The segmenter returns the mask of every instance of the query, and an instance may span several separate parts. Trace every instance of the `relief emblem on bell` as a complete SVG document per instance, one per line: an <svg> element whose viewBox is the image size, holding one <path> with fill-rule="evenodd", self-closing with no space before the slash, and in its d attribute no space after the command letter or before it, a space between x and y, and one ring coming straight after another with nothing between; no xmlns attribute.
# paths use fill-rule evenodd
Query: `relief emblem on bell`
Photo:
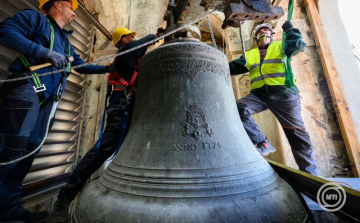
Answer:
<svg viewBox="0 0 360 223"><path fill-rule="evenodd" d="M189 105L186 109L186 114L187 122L182 131L183 136L190 136L195 137L197 141L201 140L207 136L211 137L213 134L213 132L209 125L206 121L205 113L203 109L196 104L194 103L193 105Z"/></svg>

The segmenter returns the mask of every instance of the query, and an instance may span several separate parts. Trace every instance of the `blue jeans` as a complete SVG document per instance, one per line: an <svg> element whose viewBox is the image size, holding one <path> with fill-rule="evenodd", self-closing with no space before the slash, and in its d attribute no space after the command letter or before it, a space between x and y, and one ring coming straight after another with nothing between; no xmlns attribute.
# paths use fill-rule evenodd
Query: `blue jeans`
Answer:
<svg viewBox="0 0 360 223"><path fill-rule="evenodd" d="M8 162L23 156L31 152L39 146L45 134L46 126L52 106L52 102L45 103L40 108L38 97L33 88L32 84L29 83L18 86L13 89L10 88L8 93L1 98L0 115L0 163ZM4 166L0 166L0 220L8 220L24 213L25 209L22 205L22 199L19 197L22 192L22 182L29 171L34 159L35 154L16 163ZM2 87L6 87L5 83Z"/></svg>
<svg viewBox="0 0 360 223"><path fill-rule="evenodd" d="M304 171L317 176L318 174L316 162L312 144L308 133L305 128L301 115L301 106L299 96L298 94L285 94L263 95L258 95L251 93L243 98L237 100L237 105L240 116L245 129L253 144L257 144L264 140L265 136L253 119L251 115L261 112L268 109L272 112L280 123L290 144L295 160L300 170Z"/></svg>

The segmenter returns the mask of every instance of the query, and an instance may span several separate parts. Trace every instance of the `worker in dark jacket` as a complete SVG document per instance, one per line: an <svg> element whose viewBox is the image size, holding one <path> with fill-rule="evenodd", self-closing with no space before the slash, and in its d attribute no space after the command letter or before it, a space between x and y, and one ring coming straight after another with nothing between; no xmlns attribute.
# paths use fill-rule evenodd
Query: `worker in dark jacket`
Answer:
<svg viewBox="0 0 360 223"><path fill-rule="evenodd" d="M0 116L0 222L14 221L19 222L45 222L48 216L46 211L33 213L25 210L19 196L22 191L22 182L29 171L34 159L52 125L57 104L66 85L66 79L69 74L70 68L65 72L55 73L47 76L35 77L21 81L7 82L2 85L0 93L1 97ZM48 0L39 0L39 7L47 16L36 10L23 10L4 20L0 25L0 45L17 52L18 56L8 68L10 74L8 79L13 79L25 76L31 76L35 74L28 71L29 66L41 64L50 61L53 65L36 71L38 73L43 73L82 64L84 63L67 38L73 33L62 28L70 24L75 18L74 10L78 7L77 0L60 1ZM109 67L91 65L76 69L77 72L87 74L97 74L106 73ZM70 63L66 58L72 56L74 60Z"/></svg>
<svg viewBox="0 0 360 223"><path fill-rule="evenodd" d="M86 182L95 171L101 167L105 160L109 158L121 145L129 125L134 103L134 97L135 93L137 69L140 60L147 50L147 47L140 48L115 58L111 72L108 77L108 84L113 87L109 101L109 105L107 111L106 127L102 137L85 155L72 173L67 182L66 186L61 189L58 195L58 199L55 203L50 218L50 222L66 222L67 215L70 204L84 186ZM131 31L126 28L117 28L112 35L114 46L118 48L118 53L138 46L156 38L156 35L151 34L139 40L134 39L136 33Z"/></svg>
<svg viewBox="0 0 360 223"><path fill-rule="evenodd" d="M301 170L314 175L318 175L316 162L312 144L308 133L305 129L301 114L301 106L299 96L299 91L296 86L294 81L290 86L285 84L286 70L282 54L282 42L278 41L273 41L273 31L270 24L260 24L255 29L255 38L259 47L246 52L246 63L243 56L229 63L231 75L241 74L250 72L251 88L250 94L243 98L237 100L237 105L240 116L246 132L261 154L267 155L275 150L253 119L251 115L261 112L268 109L274 114L280 123L291 146L295 160ZM287 57L291 57L305 50L306 44L302 40L302 36L299 30L293 27L292 23L287 21L282 27L286 36L286 47L285 52Z"/></svg>

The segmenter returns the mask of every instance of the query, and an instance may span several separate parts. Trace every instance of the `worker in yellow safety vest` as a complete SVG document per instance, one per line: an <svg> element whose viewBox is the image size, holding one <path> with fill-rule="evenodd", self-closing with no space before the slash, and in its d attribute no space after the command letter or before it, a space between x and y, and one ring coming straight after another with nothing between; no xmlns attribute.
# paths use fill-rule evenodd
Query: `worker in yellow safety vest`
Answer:
<svg viewBox="0 0 360 223"><path fill-rule="evenodd" d="M283 56L282 41L274 41L273 34L273 30L271 24L259 24L255 29L255 37L258 47L257 47L246 52L246 62L243 56L229 63L230 71L231 75L235 75L250 72L251 90L249 95L236 101L240 116L246 132L261 154L266 156L270 153L275 152L275 148L270 143L253 119L251 115L261 112L268 109L274 114L280 123L290 144L296 162L301 170L317 176L318 174L316 162L312 144L308 133L305 129L304 123L301 116L301 106L299 96L299 91L295 84L295 79L290 85L286 84L286 69ZM306 44L303 42L301 33L298 29L294 28L290 21L286 21L282 27L286 37L284 53L288 57L292 57L305 50Z"/></svg>

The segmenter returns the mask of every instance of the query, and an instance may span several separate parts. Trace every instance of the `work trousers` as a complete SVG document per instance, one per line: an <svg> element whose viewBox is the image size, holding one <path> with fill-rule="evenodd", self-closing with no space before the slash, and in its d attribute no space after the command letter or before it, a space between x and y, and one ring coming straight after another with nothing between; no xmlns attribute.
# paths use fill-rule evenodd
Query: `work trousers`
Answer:
<svg viewBox="0 0 360 223"><path fill-rule="evenodd" d="M95 171L100 168L107 158L108 158L115 152L119 145L118 144L120 136L120 133L122 126L125 109L129 114L125 133L126 133L130 123L133 107L134 103L132 99L131 103L126 106L126 100L124 96L121 96L107 111L106 126L103 135L99 148L99 154L101 158L98 157L96 153L96 143L86 154L81 160L80 162L73 171L69 178L68 178L66 186L61 189L58 195L58 199L61 200L67 199L68 201L72 201L77 195L84 186L86 182ZM116 94L120 94L124 95L122 91L114 91L111 96L109 101L111 102L114 98L120 97Z"/></svg>
<svg viewBox="0 0 360 223"><path fill-rule="evenodd" d="M240 116L245 129L253 144L257 144L264 140L265 136L253 119L251 115L261 112L268 109L272 112L280 123L290 144L295 160L300 170L304 171L316 176L318 175L317 166L312 144L308 133L305 128L301 113L301 106L299 96L298 94L284 94L262 95L251 93L243 98L237 100L237 105Z"/></svg>
<svg viewBox="0 0 360 223"><path fill-rule="evenodd" d="M36 149L40 144L44 138L49 117L53 102L49 101L40 107L38 97L33 88L32 83L25 83L12 88L10 84L6 83L2 87L1 91L0 122L0 163L8 162L28 154ZM25 212L20 195L22 192L22 182L29 171L36 154L12 164L4 166L0 165L0 221L9 220ZM50 129L52 125L53 120L51 120Z"/></svg>

